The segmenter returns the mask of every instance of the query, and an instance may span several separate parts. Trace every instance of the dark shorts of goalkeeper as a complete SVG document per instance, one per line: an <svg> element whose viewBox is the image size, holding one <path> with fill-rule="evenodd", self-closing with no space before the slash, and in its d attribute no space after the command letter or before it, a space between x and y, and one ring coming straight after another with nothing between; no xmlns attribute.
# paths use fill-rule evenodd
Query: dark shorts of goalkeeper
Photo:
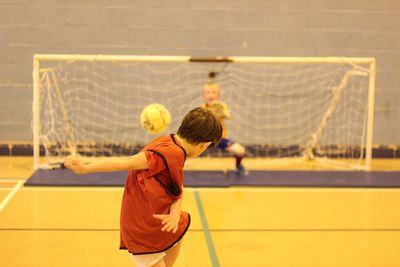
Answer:
<svg viewBox="0 0 400 267"><path fill-rule="evenodd" d="M223 137L218 145L218 148L222 150L224 150L230 146L234 144L234 141L229 139L224 138Z"/></svg>

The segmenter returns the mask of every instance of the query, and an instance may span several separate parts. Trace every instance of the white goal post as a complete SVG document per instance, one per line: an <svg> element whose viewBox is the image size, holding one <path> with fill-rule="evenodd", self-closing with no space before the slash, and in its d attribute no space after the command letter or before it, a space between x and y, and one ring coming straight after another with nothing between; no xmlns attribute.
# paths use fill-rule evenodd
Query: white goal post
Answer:
<svg viewBox="0 0 400 267"><path fill-rule="evenodd" d="M221 100L227 103L232 112L232 119L228 121L229 137L246 146L249 157L267 164L281 164L285 166L292 160L317 163L338 168L361 170L371 170L376 62L374 58L348 57L230 57L198 58L187 56L77 55L58 55L36 54L33 59L33 133L34 169L38 169L40 156L45 156L45 163L63 158L67 155L102 156L119 156L134 153L154 137L140 128L138 117L142 108L151 103L161 103L170 110L172 117L170 132L175 132L184 114L201 103L202 86L209 81L208 72L215 72L219 75L211 81L219 84L221 89ZM211 152L212 156L222 156Z"/></svg>

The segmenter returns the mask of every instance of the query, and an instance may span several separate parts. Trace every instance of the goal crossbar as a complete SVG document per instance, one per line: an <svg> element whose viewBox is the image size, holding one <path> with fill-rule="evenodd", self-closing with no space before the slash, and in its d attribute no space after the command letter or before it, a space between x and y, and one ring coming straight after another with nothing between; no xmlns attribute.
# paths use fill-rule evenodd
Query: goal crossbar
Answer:
<svg viewBox="0 0 400 267"><path fill-rule="evenodd" d="M244 57L240 56L226 57L202 57L180 56L172 56L142 55L138 56L134 55L90 55L78 54L74 55L58 54L34 54L34 60L53 61L118 61L122 62L126 61L139 62L200 62L209 63L222 62L249 63L266 63L283 64L287 63L294 64L306 64L341 63L368 64L375 62L375 58L369 57Z"/></svg>

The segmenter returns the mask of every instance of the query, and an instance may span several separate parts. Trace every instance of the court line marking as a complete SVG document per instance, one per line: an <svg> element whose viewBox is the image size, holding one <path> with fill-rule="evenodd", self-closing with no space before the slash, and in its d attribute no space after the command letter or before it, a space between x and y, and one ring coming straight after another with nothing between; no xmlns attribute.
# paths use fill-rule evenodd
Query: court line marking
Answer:
<svg viewBox="0 0 400 267"><path fill-rule="evenodd" d="M14 183L19 182L21 181L24 182L26 181L23 179L1 179L0 177L0 184L3 183L9 183L16 182Z"/></svg>
<svg viewBox="0 0 400 267"><path fill-rule="evenodd" d="M202 204L200 195L198 191L194 191L194 193L198 210L199 214L207 244L208 249L212 264L213 267L218 267L220 266L217 255L212 238L211 234L210 233L207 221L205 212Z"/></svg>
<svg viewBox="0 0 400 267"><path fill-rule="evenodd" d="M0 204L0 213L8 203L21 187L23 186L24 182L25 181L18 181L16 185L13 188L7 195Z"/></svg>
<svg viewBox="0 0 400 267"><path fill-rule="evenodd" d="M399 192L400 188L302 188L270 187L241 187L221 188L203 187L199 188L191 187L185 187L183 191L190 192L240 192L283 192L336 192L340 191L345 192L388 192L392 191L395 192ZM116 187L108 187L106 186L102 187L76 186L25 186L19 190L26 191L124 191L124 186Z"/></svg>
<svg viewBox="0 0 400 267"><path fill-rule="evenodd" d="M388 229L381 228L361 229L363 228L355 229L357 228L352 229L348 228L349 229L341 229L328 228L324 229L209 229L209 232L400 232L400 228L396 228ZM29 228L25 227L19 228L12 228L8 227L2 228L0 226L0 231L82 231L82 232L86 231L90 232L115 231L120 231L120 228L32 228L34 227ZM203 229L189 229L188 232L203 232Z"/></svg>
<svg viewBox="0 0 400 267"><path fill-rule="evenodd" d="M297 229L293 228L295 229L212 229L209 231L214 232L400 232L400 228L394 228L390 229L378 228L365 229L359 228L346 228L342 229L338 228L337 229L333 228L309 229Z"/></svg>
<svg viewBox="0 0 400 267"><path fill-rule="evenodd" d="M285 187L240 187L220 188L204 187L200 188L196 188L190 187L192 188L185 187L184 191L185 189L189 192L196 192L194 191L203 192L245 192L272 192L270 191L277 192L322 192L320 191L327 192L336 192L340 191L353 192L376 192L383 191L381 192L396 191L396 192L400 191L400 188L321 188L311 187L307 188Z"/></svg>
<svg viewBox="0 0 400 267"><path fill-rule="evenodd" d="M29 177L25 178L19 177L1 177L0 175L0 181L5 180L14 180L12 181L19 180L17 181L22 180L23 180L25 181L29 179Z"/></svg>
<svg viewBox="0 0 400 267"><path fill-rule="evenodd" d="M25 180L23 179L11 179L9 178L5 179L1 179L0 177L0 191L7 191L12 190L17 183L21 181L21 182L25 182ZM10 183L14 184L12 185L6 185Z"/></svg>
<svg viewBox="0 0 400 267"><path fill-rule="evenodd" d="M96 187L76 186L32 186L28 185L20 189L22 191L119 191L123 192L124 188L123 186L119 187Z"/></svg>
<svg viewBox="0 0 400 267"><path fill-rule="evenodd" d="M120 229L118 228L45 228L23 227L19 228L15 227L7 227L1 228L0 226L0 231L80 231L85 232L83 231L94 232L99 232L106 231L104 232L110 231L108 232L116 231L120 231ZM188 232L203 232L203 229L188 229Z"/></svg>

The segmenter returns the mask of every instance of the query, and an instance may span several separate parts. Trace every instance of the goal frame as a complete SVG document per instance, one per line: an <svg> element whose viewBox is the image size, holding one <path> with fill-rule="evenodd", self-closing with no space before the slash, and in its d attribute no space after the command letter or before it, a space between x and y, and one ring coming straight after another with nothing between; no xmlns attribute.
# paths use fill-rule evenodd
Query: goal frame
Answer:
<svg viewBox="0 0 400 267"><path fill-rule="evenodd" d="M41 61L58 61L73 62L77 61L120 62L199 62L218 63L229 62L243 64L253 64L258 63L263 64L267 63L282 64L340 64L344 63L363 64L369 64L368 104L366 138L365 149L366 153L365 160L365 165L360 167L359 169L367 171L371 170L373 136L374 112L375 90L376 68L376 60L372 57L242 57L238 56L228 57L203 57L177 56L129 55L109 55L55 54L35 54L33 57L33 166L34 170L39 169L40 149L40 79L40 65Z"/></svg>

